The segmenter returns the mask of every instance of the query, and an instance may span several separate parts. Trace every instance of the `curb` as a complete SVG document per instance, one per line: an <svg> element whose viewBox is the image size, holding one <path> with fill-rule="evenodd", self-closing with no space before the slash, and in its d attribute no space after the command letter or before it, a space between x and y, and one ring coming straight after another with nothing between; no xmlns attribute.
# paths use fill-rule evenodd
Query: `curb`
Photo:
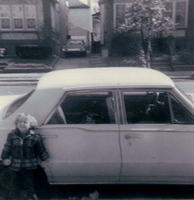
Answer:
<svg viewBox="0 0 194 200"><path fill-rule="evenodd" d="M28 78L24 79L26 78L19 79L21 78L14 78L16 79L11 78L8 78L4 79L0 79L0 82L36 82L40 79L32 79L30 78L31 79Z"/></svg>
<svg viewBox="0 0 194 200"><path fill-rule="evenodd" d="M13 87L18 86L35 86L38 84L36 83L27 82L13 83L8 82L6 83L1 83L0 81L0 86L15 86Z"/></svg>
<svg viewBox="0 0 194 200"><path fill-rule="evenodd" d="M35 68L37 69L33 68L21 68L17 67L19 68L12 68L3 70L2 73L6 74L17 73L39 73L37 72L41 73L45 72L45 73L50 71L53 69L41 68Z"/></svg>
<svg viewBox="0 0 194 200"><path fill-rule="evenodd" d="M172 75L168 75L170 78L175 79L193 79L194 77L188 76L184 76L178 75L176 76Z"/></svg>

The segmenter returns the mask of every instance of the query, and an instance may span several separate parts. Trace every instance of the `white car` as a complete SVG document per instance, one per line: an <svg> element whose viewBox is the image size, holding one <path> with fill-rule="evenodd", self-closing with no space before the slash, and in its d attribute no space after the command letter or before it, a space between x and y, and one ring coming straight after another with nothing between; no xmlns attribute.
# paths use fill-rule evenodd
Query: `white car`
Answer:
<svg viewBox="0 0 194 200"><path fill-rule="evenodd" d="M178 89L170 78L158 71L150 69L140 68L116 67L110 68L93 68L69 69L58 71L48 73L41 78L35 90L30 93L23 96L7 97L1 97L0 122L0 132L1 136L0 145L0 151L1 151L8 133L14 126L14 121L17 114L23 112L31 114L37 118L40 126L39 133L43 136L45 144L50 154L50 160L45 166L49 182L52 184L59 184L118 183L125 183L194 184L194 105L191 100Z"/></svg>

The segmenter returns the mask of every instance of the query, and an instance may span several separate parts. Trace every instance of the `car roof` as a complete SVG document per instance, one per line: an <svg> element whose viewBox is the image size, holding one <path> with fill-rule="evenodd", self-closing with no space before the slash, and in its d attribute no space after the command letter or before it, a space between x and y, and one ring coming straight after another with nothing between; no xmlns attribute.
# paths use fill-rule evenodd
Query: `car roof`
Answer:
<svg viewBox="0 0 194 200"><path fill-rule="evenodd" d="M94 88L99 87L97 88L114 87L118 88L123 87L133 87L131 88L138 87L161 87L170 88L174 87L174 82L166 75L156 70L146 68L138 67L99 67L97 68L81 68L67 69L50 72L42 76L37 86L37 89L60 88L66 90L71 89Z"/></svg>

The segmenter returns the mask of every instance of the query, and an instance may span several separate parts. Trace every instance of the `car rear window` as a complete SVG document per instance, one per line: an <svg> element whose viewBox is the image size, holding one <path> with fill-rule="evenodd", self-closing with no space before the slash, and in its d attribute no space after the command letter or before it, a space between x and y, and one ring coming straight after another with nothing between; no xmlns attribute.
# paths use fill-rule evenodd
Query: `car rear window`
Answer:
<svg viewBox="0 0 194 200"><path fill-rule="evenodd" d="M68 48L70 46L79 46L84 45L84 42L82 41L76 40L78 41L74 40L76 41L71 40L73 41L69 41L67 44Z"/></svg>
<svg viewBox="0 0 194 200"><path fill-rule="evenodd" d="M8 117L16 111L27 99L31 96L34 91L33 89L32 91L31 91L28 93L17 99L10 105L5 114L4 119Z"/></svg>

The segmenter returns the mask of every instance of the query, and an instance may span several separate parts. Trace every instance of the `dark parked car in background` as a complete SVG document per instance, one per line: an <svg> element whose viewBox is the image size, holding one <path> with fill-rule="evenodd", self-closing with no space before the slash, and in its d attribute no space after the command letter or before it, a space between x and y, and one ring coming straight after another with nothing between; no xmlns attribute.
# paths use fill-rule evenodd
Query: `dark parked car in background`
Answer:
<svg viewBox="0 0 194 200"><path fill-rule="evenodd" d="M62 51L62 55L66 57L66 56L73 55L79 55L86 56L87 54L87 50L86 45L84 41L84 40L75 39L71 39L69 40L68 40L66 44L63 46Z"/></svg>

